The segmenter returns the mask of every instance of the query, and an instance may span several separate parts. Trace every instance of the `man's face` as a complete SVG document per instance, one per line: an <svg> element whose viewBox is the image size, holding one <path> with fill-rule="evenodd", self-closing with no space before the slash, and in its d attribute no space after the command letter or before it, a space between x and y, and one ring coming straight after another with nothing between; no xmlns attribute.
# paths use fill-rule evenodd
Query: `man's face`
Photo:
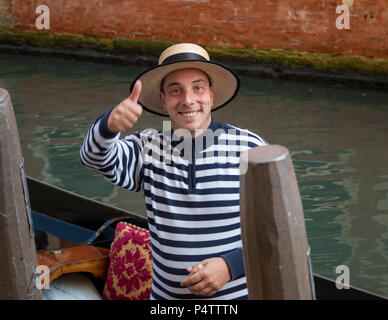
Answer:
<svg viewBox="0 0 388 320"><path fill-rule="evenodd" d="M213 104L213 93L207 75L203 72L197 69L182 69L170 73L165 79L163 86L164 92L161 92L160 95L164 110L168 113L171 120L173 129L188 129L194 137L196 129L206 130L211 122L211 108Z"/></svg>

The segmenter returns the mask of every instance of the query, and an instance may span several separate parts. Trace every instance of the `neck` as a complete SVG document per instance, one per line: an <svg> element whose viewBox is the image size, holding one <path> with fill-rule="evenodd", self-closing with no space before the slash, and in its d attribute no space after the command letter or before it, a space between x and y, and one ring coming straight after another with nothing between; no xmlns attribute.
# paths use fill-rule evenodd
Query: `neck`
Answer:
<svg viewBox="0 0 388 320"><path fill-rule="evenodd" d="M176 126L173 122L171 123L173 131L178 135L184 139L191 138L195 138L203 134L211 125L212 121L212 117L209 117L208 122L207 120L208 123L201 127L194 130L190 130L185 128L176 127Z"/></svg>

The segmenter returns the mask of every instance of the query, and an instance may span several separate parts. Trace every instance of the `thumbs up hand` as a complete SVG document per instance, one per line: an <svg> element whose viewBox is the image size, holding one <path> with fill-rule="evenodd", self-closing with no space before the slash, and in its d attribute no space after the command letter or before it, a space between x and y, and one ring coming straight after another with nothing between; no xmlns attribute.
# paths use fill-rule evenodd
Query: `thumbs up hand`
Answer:
<svg viewBox="0 0 388 320"><path fill-rule="evenodd" d="M142 113L142 106L138 103L138 99L140 95L142 88L142 84L140 80L137 80L129 97L124 100L112 110L108 118L107 123L108 128L112 133L122 132L133 127L138 120Z"/></svg>

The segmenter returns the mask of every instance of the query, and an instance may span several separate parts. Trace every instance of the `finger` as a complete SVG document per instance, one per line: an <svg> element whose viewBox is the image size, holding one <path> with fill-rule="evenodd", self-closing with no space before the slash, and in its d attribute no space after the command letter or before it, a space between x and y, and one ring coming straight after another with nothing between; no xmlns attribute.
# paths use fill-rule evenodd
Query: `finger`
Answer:
<svg viewBox="0 0 388 320"><path fill-rule="evenodd" d="M215 294L217 292L208 288L206 288L200 291L192 291L190 290L191 293L198 296L211 296Z"/></svg>
<svg viewBox="0 0 388 320"><path fill-rule="evenodd" d="M192 283L188 280L190 277L191 281L196 281L193 283L195 283L201 280L202 277L196 277L193 279L191 279L193 275L194 275L198 272L203 268L203 266L202 262L187 268L186 270L191 273L181 282L181 286L182 285L186 286L191 284ZM198 280L198 281L195 280L199 279Z"/></svg>
<svg viewBox="0 0 388 320"><path fill-rule="evenodd" d="M194 294L200 296L210 296L214 295L217 291L213 288L206 285L202 285L203 281L201 281L200 284L200 286L196 287L197 286L188 287L189 291Z"/></svg>
<svg viewBox="0 0 388 320"><path fill-rule="evenodd" d="M123 117L123 119L125 119L131 122L131 124L135 124L138 120L139 116L134 112L132 112L134 111L130 109L128 110L127 111Z"/></svg>
<svg viewBox="0 0 388 320"><path fill-rule="evenodd" d="M131 96L121 102L121 108L118 112L125 115L126 113L131 112L138 117L140 117L142 113L143 109L141 105L131 100Z"/></svg>
<svg viewBox="0 0 388 320"><path fill-rule="evenodd" d="M133 88L129 98L132 102L137 103L139 97L141 93L142 88L142 84L140 80L137 80Z"/></svg>
<svg viewBox="0 0 388 320"><path fill-rule="evenodd" d="M129 110L125 108L125 106L118 108L112 112L108 119L108 128L115 130L111 132L115 132L118 130L120 132L128 128L131 128L136 121L137 121L138 117L132 113L130 109Z"/></svg>
<svg viewBox="0 0 388 320"><path fill-rule="evenodd" d="M142 113L143 109L141 105L137 103L138 104L133 105L131 111L138 117L140 117Z"/></svg>
<svg viewBox="0 0 388 320"><path fill-rule="evenodd" d="M188 287L189 290L193 293L201 293L202 289L203 291L207 286L206 282L205 281L201 281L193 285L189 286Z"/></svg>
<svg viewBox="0 0 388 320"><path fill-rule="evenodd" d="M188 275L191 275L197 272L202 268L203 268L203 266L200 262L199 264L197 264L191 267L187 268L187 271L191 273Z"/></svg>
<svg viewBox="0 0 388 320"><path fill-rule="evenodd" d="M201 267L206 267L204 266L208 265L209 261L209 259L207 259L203 260L200 264L203 266Z"/></svg>
<svg viewBox="0 0 388 320"><path fill-rule="evenodd" d="M192 275L188 275L181 283L181 285L187 287L187 286L191 286L201 281L202 279L202 278L201 274L197 273L196 273Z"/></svg>

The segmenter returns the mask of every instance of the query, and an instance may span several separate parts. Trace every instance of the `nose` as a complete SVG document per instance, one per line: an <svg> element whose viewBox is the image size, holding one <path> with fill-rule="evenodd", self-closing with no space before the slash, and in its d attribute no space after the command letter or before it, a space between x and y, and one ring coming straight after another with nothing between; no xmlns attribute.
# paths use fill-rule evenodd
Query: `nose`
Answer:
<svg viewBox="0 0 388 320"><path fill-rule="evenodd" d="M183 101L182 101L185 106L190 106L194 104L194 97L192 92L189 91L191 90L187 90L184 92Z"/></svg>

